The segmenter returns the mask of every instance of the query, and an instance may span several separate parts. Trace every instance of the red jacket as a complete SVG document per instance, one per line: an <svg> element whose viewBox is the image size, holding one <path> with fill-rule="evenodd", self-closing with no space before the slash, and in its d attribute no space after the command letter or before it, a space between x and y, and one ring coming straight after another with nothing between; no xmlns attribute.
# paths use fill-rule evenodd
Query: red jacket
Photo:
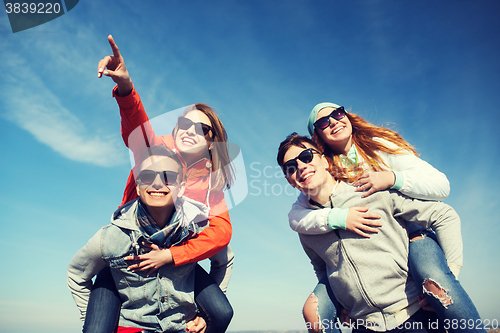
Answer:
<svg viewBox="0 0 500 333"><path fill-rule="evenodd" d="M175 266L200 261L208 258L215 254L228 245L232 234L232 229L223 191L209 190L210 169L207 165L208 159L204 158L186 168L187 177L184 195L194 200L205 203L210 208L209 215L209 227L205 228L200 234L178 246L170 247ZM117 101L120 108L122 137L126 145L133 151L142 148L139 146L153 145L162 143L176 152L176 149L172 135L156 136L149 123L149 119L138 94L134 88L130 94L124 97L118 96L114 87L113 94ZM134 168L130 173L124 193L122 204L138 197L135 183ZM130 139L138 136L140 139Z"/></svg>

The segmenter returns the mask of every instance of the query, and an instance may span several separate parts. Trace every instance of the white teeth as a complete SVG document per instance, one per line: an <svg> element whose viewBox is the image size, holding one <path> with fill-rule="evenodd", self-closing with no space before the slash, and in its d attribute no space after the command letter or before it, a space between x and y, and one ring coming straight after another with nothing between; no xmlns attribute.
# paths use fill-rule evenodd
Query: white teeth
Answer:
<svg viewBox="0 0 500 333"><path fill-rule="evenodd" d="M165 192L149 192L148 191L149 195L157 197L162 197L167 195L167 193Z"/></svg>
<svg viewBox="0 0 500 333"><path fill-rule="evenodd" d="M344 128L342 127L341 127L337 129L333 132L335 134Z"/></svg>
<svg viewBox="0 0 500 333"><path fill-rule="evenodd" d="M189 138L182 138L182 142L185 144L191 145L195 145L196 143L193 139Z"/></svg>
<svg viewBox="0 0 500 333"><path fill-rule="evenodd" d="M301 182L304 182L314 174L314 172L310 172L306 174L301 177Z"/></svg>

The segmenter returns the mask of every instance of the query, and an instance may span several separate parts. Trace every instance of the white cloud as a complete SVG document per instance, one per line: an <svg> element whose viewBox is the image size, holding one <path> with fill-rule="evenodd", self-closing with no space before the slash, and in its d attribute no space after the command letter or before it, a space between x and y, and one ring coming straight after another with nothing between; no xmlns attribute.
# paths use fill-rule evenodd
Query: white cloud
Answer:
<svg viewBox="0 0 500 333"><path fill-rule="evenodd" d="M65 107L58 96L36 74L36 65L32 65L19 54L10 54L8 58L12 61L4 66L5 78L0 90L0 94L4 107L2 116L30 133L39 141L70 160L108 167L119 165L127 162L127 155L118 133L113 133L105 135L99 133L99 128L89 129L87 125Z"/></svg>

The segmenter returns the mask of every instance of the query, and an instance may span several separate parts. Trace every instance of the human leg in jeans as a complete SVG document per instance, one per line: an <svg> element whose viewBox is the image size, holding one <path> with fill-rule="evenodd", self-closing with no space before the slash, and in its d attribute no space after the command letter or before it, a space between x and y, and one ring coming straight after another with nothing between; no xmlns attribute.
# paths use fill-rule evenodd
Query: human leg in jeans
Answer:
<svg viewBox="0 0 500 333"><path fill-rule="evenodd" d="M97 276L90 296L83 328L83 333L109 333L116 332L121 306L121 300L117 290L109 267L106 267L101 270Z"/></svg>
<svg viewBox="0 0 500 333"><path fill-rule="evenodd" d="M337 313L339 313L340 306L331 289L328 282L328 277L326 274L318 283L312 294L308 298L303 309L303 313L309 333L317 332L332 333L338 333L340 332L338 324L336 324L337 318Z"/></svg>
<svg viewBox="0 0 500 333"><path fill-rule="evenodd" d="M233 310L226 296L212 278L198 263L195 268L195 300L203 318L207 321L207 326L206 333L221 333L225 332L233 316Z"/></svg>
<svg viewBox="0 0 500 333"><path fill-rule="evenodd" d="M121 301L112 277L109 267L105 267L98 275L89 299L83 331L85 333L112 333L116 331L121 307ZM226 297L219 287L208 274L199 265L195 265L195 300L202 313L207 323L206 333L224 333L232 318L233 310Z"/></svg>
<svg viewBox="0 0 500 333"><path fill-rule="evenodd" d="M446 333L442 326L438 325L437 316L434 312L424 311L422 308L408 319L397 327L393 329L385 331L387 333ZM376 332L371 329L364 326L358 325L353 328L352 333L372 333Z"/></svg>
<svg viewBox="0 0 500 333"><path fill-rule="evenodd" d="M445 329L450 333L469 332L486 332L483 328L479 314L470 298L459 282L449 268L443 252L436 240L434 232L424 231L410 236L409 255L409 261L410 271L414 280L436 312L443 324Z"/></svg>

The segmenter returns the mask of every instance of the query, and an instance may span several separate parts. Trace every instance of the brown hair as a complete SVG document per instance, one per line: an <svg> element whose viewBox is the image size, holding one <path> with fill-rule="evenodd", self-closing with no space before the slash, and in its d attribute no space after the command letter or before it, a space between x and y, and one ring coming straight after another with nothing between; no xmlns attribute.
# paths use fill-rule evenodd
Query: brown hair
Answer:
<svg viewBox="0 0 500 333"><path fill-rule="evenodd" d="M300 147L305 149L309 148L304 144L307 143L312 147L317 150L321 152L321 150L318 146L317 143L308 137L300 135L294 132L287 136L285 140L280 143L278 150L277 158L277 162L282 168L284 163L284 157L287 151L293 146ZM330 159L327 158L329 162L329 166L328 171L331 175L337 179L342 180L346 180L346 178L338 178L343 176L341 175L347 174L347 170L341 166L340 169L330 163Z"/></svg>
<svg viewBox="0 0 500 333"><path fill-rule="evenodd" d="M212 164L212 171L214 174L212 188L223 191L226 188L230 188L233 183L234 177L234 170L228 150L227 142L228 138L227 133L220 119L213 108L206 104L202 103L196 103L187 108L184 114L196 110L201 112L209 118L211 125L211 130L208 136L206 137L209 148L210 159ZM176 130L177 126L173 129Z"/></svg>
<svg viewBox="0 0 500 333"><path fill-rule="evenodd" d="M277 163L282 167L284 163L284 157L287 151L293 146L302 147L300 148L308 149L303 143L307 143L316 149L319 150L316 143L309 138L305 136L301 136L295 132L294 132L287 136L285 140L280 143L278 150L277 159Z"/></svg>
<svg viewBox="0 0 500 333"><path fill-rule="evenodd" d="M392 154L403 154L409 151L419 157L414 147L405 140L395 131L382 127L373 125L354 113L345 113L351 123L352 127L352 140L362 158L366 161L372 171L382 171L384 166L388 167L377 152L380 151ZM356 177L352 174L359 173L360 165L354 168L346 169L341 160L339 152L333 151L315 131L312 138L317 144L319 150L323 152L332 166L334 170L340 173L335 175L337 179L348 181L353 181ZM398 148L391 148L376 140L374 138L382 138L396 145Z"/></svg>
<svg viewBox="0 0 500 333"><path fill-rule="evenodd" d="M146 148L148 149L141 150L136 160L136 164L135 165L137 169L137 173L139 172L139 168L142 163L147 159L153 156L162 156L166 158L170 158L174 160L178 165L180 180L185 180L185 171L179 155L177 154L166 146L162 144L157 144L157 145ZM135 175L136 181L137 183L137 175Z"/></svg>

